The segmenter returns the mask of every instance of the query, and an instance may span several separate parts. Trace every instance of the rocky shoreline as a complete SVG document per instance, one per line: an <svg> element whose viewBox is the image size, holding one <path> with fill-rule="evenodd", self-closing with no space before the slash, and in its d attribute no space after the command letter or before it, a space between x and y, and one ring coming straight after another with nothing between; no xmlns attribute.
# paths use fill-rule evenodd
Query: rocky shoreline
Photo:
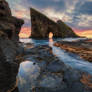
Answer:
<svg viewBox="0 0 92 92"><path fill-rule="evenodd" d="M19 37L18 35L20 31L22 24L23 26L24 21L13 16L12 17L11 11L8 4L5 0L0 0L0 92L18 92L17 81L17 75L19 70L19 66L22 61L24 61L21 59L32 61L34 61L33 64L38 66L40 69L39 75L34 80L31 84L30 87L32 84L32 91L30 88L30 92L92 92L92 76L89 74L85 72L78 70L72 68L67 65L64 64L63 61L59 60L59 58L55 56L52 52L52 48L47 45L45 45L35 46L31 44L27 44L27 46L25 47L21 46L24 44L20 43L19 42ZM79 42L78 41L79 45L77 45L77 42L73 42L72 45L69 44L69 46L71 46L73 45L79 49L78 46L81 47L81 45L85 44L84 47L82 46L82 51L84 51L85 49L83 48L86 46L89 48L86 48L86 55L90 55L89 56L91 59L92 53L91 54L89 53L92 48L89 47L92 46L92 44L86 44L90 42L91 41L86 41L86 43L84 42ZM58 46L59 48L59 44L54 46ZM73 32L72 34L75 36L75 35ZM56 44L60 42L55 43ZM70 27L69 29L71 30ZM90 60L89 57L88 59ZM64 41L63 43L65 43Z"/></svg>
<svg viewBox="0 0 92 92"><path fill-rule="evenodd" d="M90 39L86 40L82 40L70 42L64 41L59 41L54 44L54 46L60 47L62 49L66 50L66 51L74 53L80 56L81 58L90 62L92 62L92 40Z"/></svg>
<svg viewBox="0 0 92 92"><path fill-rule="evenodd" d="M53 55L52 48L47 45L41 45L39 46L35 46L31 48L26 48L24 52L25 52L24 55L24 59L29 61L33 61L34 66L37 65L39 67L40 71L38 75L38 77L37 75L35 79L35 77L31 80L34 80L33 83L31 83L33 89L29 91L32 92L91 92L92 90L92 85L91 87L92 83L91 80L92 76L89 74L85 72L75 69L72 68L67 65L64 64L63 61L60 60L56 57L58 56Z"/></svg>

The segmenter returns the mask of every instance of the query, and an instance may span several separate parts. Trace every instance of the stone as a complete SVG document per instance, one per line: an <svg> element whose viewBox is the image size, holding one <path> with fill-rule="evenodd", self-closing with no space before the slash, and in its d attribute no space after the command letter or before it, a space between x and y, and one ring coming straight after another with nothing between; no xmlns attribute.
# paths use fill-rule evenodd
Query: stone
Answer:
<svg viewBox="0 0 92 92"><path fill-rule="evenodd" d="M11 16L11 12L7 2L4 0L0 0L0 17L7 16Z"/></svg>
<svg viewBox="0 0 92 92"><path fill-rule="evenodd" d="M70 42L66 41L59 41L55 43L54 42L54 46L60 47L60 48L72 53L79 55L80 57L81 58L87 61L92 62L92 41L89 41L89 39L84 40L80 41L81 40L77 41Z"/></svg>
<svg viewBox="0 0 92 92"><path fill-rule="evenodd" d="M35 80L34 82L33 80L34 86L33 84L33 92L91 92L92 90L92 76L89 74L83 71L78 70L71 67L63 63L63 61L59 60L59 58L52 53L52 51L51 47L50 47L46 45L42 45L40 46L34 46L34 47L30 49L30 53L28 50L28 54L26 50L28 48L25 48L26 54L24 54L28 56L27 58L26 56L25 61L28 60L28 57L29 57L29 61L34 62L32 63L35 63L33 64L38 66L40 71L39 70L39 74ZM27 77L30 78L30 77L31 76ZM31 92L32 92L32 90L30 91Z"/></svg>
<svg viewBox="0 0 92 92"><path fill-rule="evenodd" d="M23 26L24 21L15 17L12 16L11 11L8 4L5 0L0 0L0 92L10 92L14 90L16 88L17 84L17 77L19 66L19 64L20 60L16 58L18 57L20 52L19 50L20 46L18 45L19 39L18 35L20 31L22 24Z"/></svg>
<svg viewBox="0 0 92 92"><path fill-rule="evenodd" d="M20 31L21 27L24 23L25 22L21 19L15 18L17 17L12 16L11 11L8 4L5 0L0 0L0 30L4 31L8 36L8 38L12 39L14 41L18 41L19 39L18 35Z"/></svg>
<svg viewBox="0 0 92 92"><path fill-rule="evenodd" d="M43 14L36 10L32 8L30 10L31 14L31 18L32 28L31 37L34 38L48 38L49 37L49 33L52 32L54 37L62 37L60 38L69 37L78 37L73 31L70 27L63 22L62 21L58 21L57 23L53 21Z"/></svg>

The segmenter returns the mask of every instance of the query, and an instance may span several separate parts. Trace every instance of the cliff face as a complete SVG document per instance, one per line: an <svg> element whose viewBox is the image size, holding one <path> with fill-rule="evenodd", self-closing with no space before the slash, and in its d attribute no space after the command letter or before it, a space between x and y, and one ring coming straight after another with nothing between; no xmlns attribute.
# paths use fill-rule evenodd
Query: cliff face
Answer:
<svg viewBox="0 0 92 92"><path fill-rule="evenodd" d="M11 11L9 7L7 2L4 0L0 0L0 92L6 92L10 90L13 90L16 83L16 78L18 71L19 66L18 62L19 62L16 58L19 54L18 38L18 34L20 31L21 27L24 22L24 21L20 19L16 19L18 18L12 16Z"/></svg>
<svg viewBox="0 0 92 92"><path fill-rule="evenodd" d="M52 32L54 37L77 37L77 36L70 27L65 24L63 23L65 22L59 21L56 23L55 22L51 20L47 17L39 12L32 8L31 8L30 12L31 10L31 18L32 28L32 32L31 37L36 38L47 38L50 32Z"/></svg>
<svg viewBox="0 0 92 92"><path fill-rule="evenodd" d="M21 25L24 24L24 21L12 16L11 11L9 7L7 2L4 0L0 0L0 30L1 30L7 34L9 38L12 38L10 39L18 41L18 35L20 31Z"/></svg>

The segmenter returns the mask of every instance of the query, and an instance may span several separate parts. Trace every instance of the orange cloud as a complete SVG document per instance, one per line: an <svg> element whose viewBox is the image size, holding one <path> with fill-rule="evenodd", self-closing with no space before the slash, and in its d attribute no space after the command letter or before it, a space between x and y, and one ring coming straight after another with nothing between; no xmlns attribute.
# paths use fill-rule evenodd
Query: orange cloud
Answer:
<svg viewBox="0 0 92 92"><path fill-rule="evenodd" d="M26 19L30 20L30 12L25 9L22 9L20 12L20 10L13 12L13 15L19 18Z"/></svg>
<svg viewBox="0 0 92 92"><path fill-rule="evenodd" d="M22 18L24 14L25 13L21 11L17 11L16 13L15 11L15 16L19 18Z"/></svg>
<svg viewBox="0 0 92 92"><path fill-rule="evenodd" d="M19 35L20 38L28 38L31 34L31 29L28 27L22 27L21 31Z"/></svg>
<svg viewBox="0 0 92 92"><path fill-rule="evenodd" d="M79 35L79 36L83 36L88 38L92 38L92 30L88 30L80 31L82 30L76 31L75 29L75 33Z"/></svg>

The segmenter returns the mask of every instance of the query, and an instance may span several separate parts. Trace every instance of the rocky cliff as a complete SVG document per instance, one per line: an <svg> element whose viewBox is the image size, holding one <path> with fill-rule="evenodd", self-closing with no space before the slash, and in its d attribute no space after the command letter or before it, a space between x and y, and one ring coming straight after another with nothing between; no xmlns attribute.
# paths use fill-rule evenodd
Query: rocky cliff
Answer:
<svg viewBox="0 0 92 92"><path fill-rule="evenodd" d="M30 9L31 13L31 18L32 28L32 32L31 37L36 38L47 38L50 32L52 32L54 37L63 37L61 38L66 37L77 37L77 36L69 26L68 26L63 22L61 20L57 21L57 23L53 21L46 16L42 14L36 10L32 8Z"/></svg>
<svg viewBox="0 0 92 92"><path fill-rule="evenodd" d="M18 61L19 63L18 59L15 58L19 55L19 53L18 38L18 34L20 31L22 24L23 26L24 21L15 17L12 16L11 11L9 7L7 2L4 0L0 0L0 92L8 92L8 91L10 92L11 89L11 92L14 88L16 84L16 78L18 71L19 66Z"/></svg>

